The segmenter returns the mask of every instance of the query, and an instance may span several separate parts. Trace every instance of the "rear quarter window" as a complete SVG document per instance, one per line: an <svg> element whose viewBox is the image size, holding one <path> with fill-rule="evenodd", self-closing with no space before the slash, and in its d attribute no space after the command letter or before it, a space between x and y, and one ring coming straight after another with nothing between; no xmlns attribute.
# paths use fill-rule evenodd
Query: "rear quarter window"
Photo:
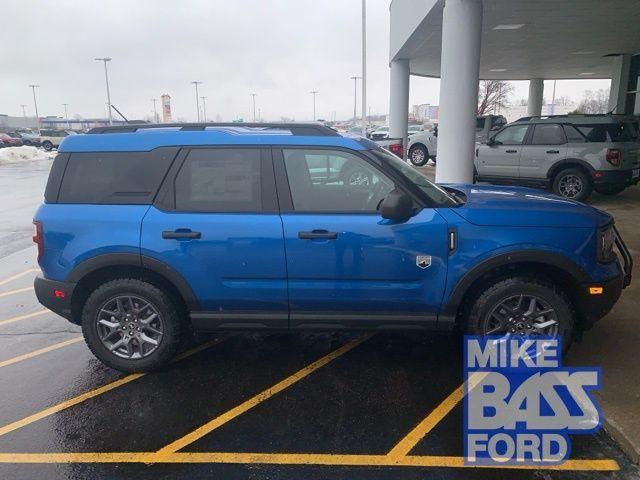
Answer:
<svg viewBox="0 0 640 480"><path fill-rule="evenodd" d="M629 142L636 141L637 135L633 126L631 123L612 123L608 124L576 125L576 127L586 138L588 142Z"/></svg>
<svg viewBox="0 0 640 480"><path fill-rule="evenodd" d="M165 148L147 152L113 152L71 153L67 163L58 197L58 203L87 204L150 204L178 150L177 148Z"/></svg>

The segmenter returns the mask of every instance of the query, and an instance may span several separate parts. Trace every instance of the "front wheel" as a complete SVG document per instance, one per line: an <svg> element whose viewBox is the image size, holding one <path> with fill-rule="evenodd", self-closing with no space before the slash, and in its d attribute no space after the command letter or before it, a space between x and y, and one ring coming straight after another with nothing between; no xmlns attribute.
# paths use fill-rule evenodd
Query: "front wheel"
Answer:
<svg viewBox="0 0 640 480"><path fill-rule="evenodd" d="M574 324L573 312L569 301L566 296L551 283L535 278L514 277L501 280L483 291L475 300L471 306L467 323L467 332L476 335L548 336L553 337L562 336L563 351L567 350L571 342Z"/></svg>
<svg viewBox="0 0 640 480"><path fill-rule="evenodd" d="M410 148L409 153L409 159L412 164L419 167L426 165L429 159L429 155L428 151L426 147L422 145L415 145Z"/></svg>
<svg viewBox="0 0 640 480"><path fill-rule="evenodd" d="M553 192L558 195L573 200L583 202L590 196L593 187L591 179L583 170L575 168L568 168L558 173L555 177L553 183Z"/></svg>
<svg viewBox="0 0 640 480"><path fill-rule="evenodd" d="M626 186L622 185L600 185L593 187L595 191L600 194L610 196L616 195L624 190L625 190Z"/></svg>
<svg viewBox="0 0 640 480"><path fill-rule="evenodd" d="M174 356L180 343L181 324L179 311L172 299L154 285L137 279L129 278L111 280L97 288L86 301L82 313L82 330L87 344L96 357L111 368L126 372L140 372L153 370L165 366Z"/></svg>
<svg viewBox="0 0 640 480"><path fill-rule="evenodd" d="M45 141L42 143L42 147L47 151L51 151L53 148L53 144L49 141Z"/></svg>

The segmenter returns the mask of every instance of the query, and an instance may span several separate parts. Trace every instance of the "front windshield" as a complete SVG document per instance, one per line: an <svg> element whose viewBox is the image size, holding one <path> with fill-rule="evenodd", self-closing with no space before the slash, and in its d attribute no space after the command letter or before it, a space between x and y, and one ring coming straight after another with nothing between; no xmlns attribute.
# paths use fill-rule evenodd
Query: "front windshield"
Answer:
<svg viewBox="0 0 640 480"><path fill-rule="evenodd" d="M381 157L395 169L412 183L419 187L429 198L436 205L444 207L453 207L459 204L447 191L433 183L411 166L395 155L383 149L377 149L372 152L377 156Z"/></svg>

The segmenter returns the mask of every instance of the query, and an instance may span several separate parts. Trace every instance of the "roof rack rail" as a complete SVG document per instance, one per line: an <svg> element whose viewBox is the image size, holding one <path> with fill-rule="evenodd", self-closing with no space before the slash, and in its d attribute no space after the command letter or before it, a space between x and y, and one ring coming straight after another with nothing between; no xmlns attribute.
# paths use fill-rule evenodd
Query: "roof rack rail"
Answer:
<svg viewBox="0 0 640 480"><path fill-rule="evenodd" d="M516 122L521 121L528 121L534 119L559 118L586 117L610 117L614 116L623 117L629 117L633 115L627 114L601 113L597 114L581 113L568 113L566 114L538 115L526 116L517 119Z"/></svg>
<svg viewBox="0 0 640 480"><path fill-rule="evenodd" d="M327 126L315 123L226 123L176 123L154 124L140 124L119 126L97 127L93 128L86 133L91 134L126 133L133 133L139 130L179 127L181 131L203 131L208 127L236 127L259 128L289 130L293 136L341 136L337 131Z"/></svg>

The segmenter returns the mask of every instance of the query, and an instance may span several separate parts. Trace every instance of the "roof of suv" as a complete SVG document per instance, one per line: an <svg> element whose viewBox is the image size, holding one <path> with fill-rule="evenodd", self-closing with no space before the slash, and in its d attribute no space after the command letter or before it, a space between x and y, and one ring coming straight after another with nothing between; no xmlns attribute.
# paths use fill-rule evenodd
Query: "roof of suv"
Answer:
<svg viewBox="0 0 640 480"><path fill-rule="evenodd" d="M560 123L583 124L596 124L617 123L625 121L633 121L638 119L628 115L608 114L566 114L562 115L534 116L523 117L518 119L512 123Z"/></svg>
<svg viewBox="0 0 640 480"><path fill-rule="evenodd" d="M375 147L375 143L369 146L370 142L341 136L337 131L317 123L193 123L183 124L141 124L119 127L103 127L95 128L83 135L75 135L64 138L58 151L63 152L130 151L149 151L159 147L209 145L278 145L325 146L342 147L357 150L363 150Z"/></svg>

